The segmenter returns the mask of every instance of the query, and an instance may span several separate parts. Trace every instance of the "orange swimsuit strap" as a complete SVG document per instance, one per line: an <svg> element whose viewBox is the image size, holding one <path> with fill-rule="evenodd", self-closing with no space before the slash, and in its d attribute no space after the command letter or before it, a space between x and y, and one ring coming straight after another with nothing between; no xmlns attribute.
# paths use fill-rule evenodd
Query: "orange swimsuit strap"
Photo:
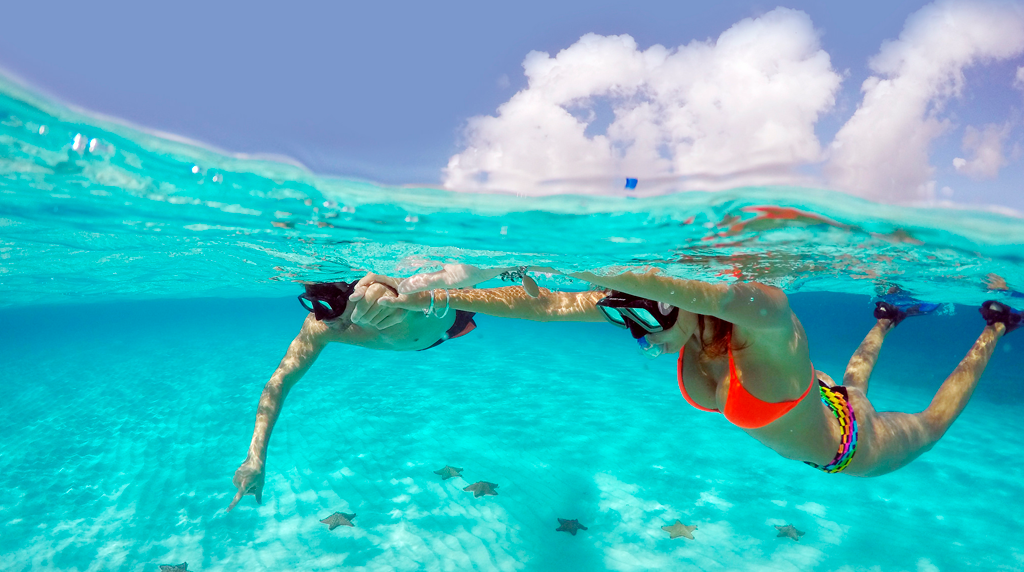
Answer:
<svg viewBox="0 0 1024 572"><path fill-rule="evenodd" d="M730 371L729 391L723 413L727 420L742 428L751 429L763 427L782 417L791 410L806 396L814 385L814 379L812 374L812 382L800 397L794 400L774 403L764 401L754 396L747 391L741 382L737 372L731 346L731 332L727 340ZM707 408L698 404L688 395L683 378L683 363L684 347L680 350L677 362L677 379L681 393L688 403L702 411L720 412L719 410Z"/></svg>
<svg viewBox="0 0 1024 572"><path fill-rule="evenodd" d="M689 395L685 387L685 384L683 378L683 360L685 345L679 352L677 362L677 375L678 385L681 393L684 398L690 405L699 410L709 412L721 412L717 409L713 409L702 406L695 402Z"/></svg>

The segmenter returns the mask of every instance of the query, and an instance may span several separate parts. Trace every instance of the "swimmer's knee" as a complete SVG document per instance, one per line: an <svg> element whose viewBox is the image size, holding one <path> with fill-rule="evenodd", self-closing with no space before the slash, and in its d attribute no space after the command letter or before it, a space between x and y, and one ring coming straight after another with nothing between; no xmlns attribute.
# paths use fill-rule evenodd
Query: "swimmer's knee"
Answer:
<svg viewBox="0 0 1024 572"><path fill-rule="evenodd" d="M922 452L930 450L944 435L948 429L950 424L944 420L940 419L935 415L926 410L925 412L919 414L923 419L927 434L925 437L925 442L922 446Z"/></svg>
<svg viewBox="0 0 1024 572"><path fill-rule="evenodd" d="M921 454L925 453L931 450L935 445L941 437L941 434L940 436L930 439L923 443L919 450Z"/></svg>

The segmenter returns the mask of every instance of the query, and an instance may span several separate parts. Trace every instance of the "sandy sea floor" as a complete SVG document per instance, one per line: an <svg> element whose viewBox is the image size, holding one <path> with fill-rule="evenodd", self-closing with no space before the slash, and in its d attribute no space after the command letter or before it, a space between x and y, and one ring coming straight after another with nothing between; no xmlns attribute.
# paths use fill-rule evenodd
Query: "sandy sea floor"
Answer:
<svg viewBox="0 0 1024 572"><path fill-rule="evenodd" d="M224 511L233 496L232 474L246 454L258 395L304 318L294 299L168 301L0 311L0 362L9 398L0 401L0 549L6 570L146 570L187 561L191 570L565 570L987 571L1024 569L1020 428L1024 383L1018 367L1024 332L1005 338L969 407L938 446L904 470L873 480L826 474L773 454L720 417L691 409L677 393L673 359L645 360L619 331L604 325L538 324L481 318L476 332L427 352L385 353L340 346L329 348L291 395L271 443L263 505L248 497L231 514ZM983 323L972 308L959 307L957 316L910 319L889 336L869 393L878 409L921 410L979 332ZM809 334L815 366L839 379L847 359L872 322L866 297L795 295L793 303ZM660 528L677 520L698 526L693 539L672 539ZM318 521L336 511L356 514L353 526L330 531ZM497 496L475 497L463 487L480 480L499 484ZM577 519L588 528L574 536L557 531L558 518ZM790 524L807 533L798 542L778 537L774 525ZM463 476L442 481L434 471L448 465L463 468Z"/></svg>

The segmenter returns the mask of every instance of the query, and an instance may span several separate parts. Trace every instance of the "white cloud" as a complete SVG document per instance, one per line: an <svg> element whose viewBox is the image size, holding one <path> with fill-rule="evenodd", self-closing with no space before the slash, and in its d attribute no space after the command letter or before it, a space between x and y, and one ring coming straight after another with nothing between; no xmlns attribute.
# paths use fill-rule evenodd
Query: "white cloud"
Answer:
<svg viewBox="0 0 1024 572"><path fill-rule="evenodd" d="M1007 160L1003 153L1003 144L1010 133L1010 123L1002 125L988 124L981 131L969 125L965 130L962 146L963 151L970 155L969 159L958 157L953 160L954 167L958 172L974 178L994 178L998 175L999 169L1007 164Z"/></svg>
<svg viewBox="0 0 1024 572"><path fill-rule="evenodd" d="M523 64L529 84L498 109L497 115L470 118L465 134L466 149L451 158L445 173L445 187L457 190L504 190L530 194L621 190L625 176L641 178L640 191L674 188L721 188L747 183L799 182L796 166L822 161L822 150L813 130L818 117L832 107L840 81L820 43L807 14L779 7L761 17L741 20L713 42L695 42L670 50L658 44L642 52L630 36L587 35L552 58L548 53L530 52Z"/></svg>
<svg viewBox="0 0 1024 572"><path fill-rule="evenodd" d="M825 171L832 186L874 199L898 200L930 195L934 185L928 153L931 142L948 128L949 121L941 117L942 106L947 99L960 93L964 82L963 69L979 61L1010 58L1024 51L1024 15L1017 5L971 2L939 2L925 7L909 17L898 40L885 42L870 64L875 74L862 85L863 100L855 114L837 134L831 149L832 155ZM988 159L978 164L977 169L991 169ZM970 161L965 160L960 168L969 168Z"/></svg>
<svg viewBox="0 0 1024 572"><path fill-rule="evenodd" d="M496 115L471 117L464 133L463 151L451 157L444 174L444 186L454 190L497 190L528 194L583 193L622 193L625 177L638 177L640 194L692 189L713 190L743 185L796 184L824 186L891 203L933 198L938 188L929 156L932 143L953 126L942 107L962 92L967 67L1024 53L1024 8L1018 4L942 0L924 7L909 17L898 39L885 42L869 63L874 75L862 83L863 100L824 153L814 131L818 118L833 108L840 81L806 13L783 8L736 23L715 40L697 41L672 49L657 45L641 51L632 37L589 34L556 55L532 51L522 63L529 84L498 108ZM965 130L964 155L953 162L957 172L974 177L993 177L1007 163L1003 147L1010 131L992 125ZM1024 67L1019 67L1013 84L1024 90ZM823 165L824 181L806 174Z"/></svg>

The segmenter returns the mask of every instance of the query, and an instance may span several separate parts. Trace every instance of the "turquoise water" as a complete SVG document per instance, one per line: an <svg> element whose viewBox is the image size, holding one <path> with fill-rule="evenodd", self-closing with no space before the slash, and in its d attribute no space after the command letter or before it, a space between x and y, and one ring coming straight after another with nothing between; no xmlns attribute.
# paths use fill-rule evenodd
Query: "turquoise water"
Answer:
<svg viewBox="0 0 1024 572"><path fill-rule="evenodd" d="M232 157L76 113L5 83L0 94L0 364L7 396L0 403L0 570L146 570L187 561L191 570L780 570L979 571L1024 569L1019 428L1024 406L1017 332L1002 341L969 407L937 446L905 469L873 480L827 475L778 456L717 416L694 411L677 394L672 359L646 360L617 329L598 324L535 324L481 317L477 331L427 352L377 352L340 345L329 347L291 394L271 441L262 506L249 497L229 514L233 471L245 457L258 396L306 313L295 302L297 280L354 278L369 270L406 276L448 261L485 265L540 264L575 269L652 263L675 275L721 280L758 279L785 287L808 332L814 365L837 378L872 322L870 296L891 281L925 299L956 304L955 314L909 319L890 335L872 380L871 397L879 410L920 411L981 330L976 303L994 296L980 282L991 271L1024 290L1021 259L1024 225L1011 213L875 205L823 190L760 188L651 197L551 197L481 196L320 177L279 162ZM677 520L696 525L695 540L672 539L660 528ZM355 526L330 531L318 521L334 512L356 513ZM498 483L498 495L475 498L462 487L479 480ZM573 536L555 531L559 518L577 519L589 528ZM788 523L807 533L798 542L778 537L774 526ZM447 464L463 468L464 477L443 481L432 472ZM764 204L799 210L799 218L769 218ZM546 286L582 289L582 284L540 276Z"/></svg>

